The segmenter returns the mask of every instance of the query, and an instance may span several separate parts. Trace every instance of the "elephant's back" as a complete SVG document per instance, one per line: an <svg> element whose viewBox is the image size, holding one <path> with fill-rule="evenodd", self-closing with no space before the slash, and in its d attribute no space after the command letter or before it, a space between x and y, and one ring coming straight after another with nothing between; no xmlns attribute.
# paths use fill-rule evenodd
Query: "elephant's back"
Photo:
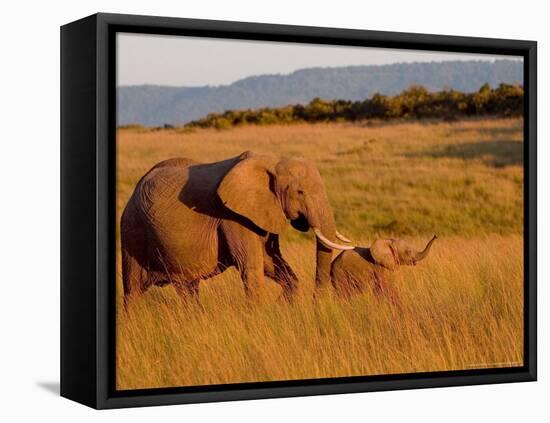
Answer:
<svg viewBox="0 0 550 423"><path fill-rule="evenodd" d="M361 252L359 247L357 247L352 250L348 250L344 251L337 256L334 260L332 264L332 270L336 271L337 270L350 269L354 267L363 260Z"/></svg>
<svg viewBox="0 0 550 423"><path fill-rule="evenodd" d="M153 166L148 173L156 169L163 168L170 168L174 167L179 168L184 168L193 165L200 164L193 159L187 158L171 158L173 159L168 159L160 162Z"/></svg>
<svg viewBox="0 0 550 423"><path fill-rule="evenodd" d="M196 176L197 170L204 166L193 161L185 161L176 159L160 163L152 169L141 179L134 193L134 202L144 226L150 267L180 272L192 279L203 276L211 272L216 268L218 261L217 221L212 215L201 210L202 203L197 200L208 202L212 195L211 184ZM156 262L159 254L163 262Z"/></svg>
<svg viewBox="0 0 550 423"><path fill-rule="evenodd" d="M352 277L355 277L359 278L364 277L365 273L371 271L375 265L369 260L370 256L370 250L366 248L357 247L352 250L344 251L334 259L331 268L331 277L336 279Z"/></svg>
<svg viewBox="0 0 550 423"><path fill-rule="evenodd" d="M147 217L151 219L167 210L175 204L178 200L178 196L182 186L186 182L188 175L188 168L171 165L160 166L158 165L148 172L139 182L134 193L135 200L141 212Z"/></svg>

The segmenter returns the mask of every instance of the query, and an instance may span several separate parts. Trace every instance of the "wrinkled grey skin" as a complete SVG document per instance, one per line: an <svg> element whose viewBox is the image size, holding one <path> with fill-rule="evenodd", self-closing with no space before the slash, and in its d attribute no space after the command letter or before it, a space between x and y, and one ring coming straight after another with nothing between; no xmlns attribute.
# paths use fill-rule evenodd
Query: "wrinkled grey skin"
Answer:
<svg viewBox="0 0 550 423"><path fill-rule="evenodd" d="M406 241L399 239L378 239L368 248L357 247L352 250L341 253L333 262L331 266L331 281L337 295L348 299L351 295L363 292L366 288L370 287L378 297L384 297L392 303L397 304L397 295L392 282L392 272L396 270L402 265L413 265L426 258L436 238L435 234L422 251L418 251L411 247Z"/></svg>
<svg viewBox="0 0 550 423"><path fill-rule="evenodd" d="M279 252L279 235L290 220L293 227L304 232L317 227L328 240L335 240L336 231L333 215L320 174L313 163L299 159L283 159L246 152L237 157L215 163L201 164L189 159L172 159L159 163L140 179L121 217L122 270L125 304L154 285L160 286L171 283L184 298L197 297L200 281L216 275L233 266L239 271L248 297L255 297L266 275L282 286L284 298L291 299L297 289L297 276ZM322 288L328 285L332 251L317 240L316 287Z"/></svg>

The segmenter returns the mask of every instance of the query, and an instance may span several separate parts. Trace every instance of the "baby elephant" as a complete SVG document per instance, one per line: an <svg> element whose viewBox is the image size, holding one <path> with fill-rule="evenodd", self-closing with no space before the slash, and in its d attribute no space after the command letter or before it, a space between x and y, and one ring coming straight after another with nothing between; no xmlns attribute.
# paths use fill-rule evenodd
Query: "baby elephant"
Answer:
<svg viewBox="0 0 550 423"><path fill-rule="evenodd" d="M331 281L338 295L342 297L347 297L360 292L370 286L376 295L385 297L393 304L397 304L397 296L391 281L391 272L395 270L401 265L414 265L427 256L433 243L436 238L435 234L422 251L415 250L406 241L399 239L378 239L368 248L357 247L353 250L345 251L333 261L331 269Z"/></svg>

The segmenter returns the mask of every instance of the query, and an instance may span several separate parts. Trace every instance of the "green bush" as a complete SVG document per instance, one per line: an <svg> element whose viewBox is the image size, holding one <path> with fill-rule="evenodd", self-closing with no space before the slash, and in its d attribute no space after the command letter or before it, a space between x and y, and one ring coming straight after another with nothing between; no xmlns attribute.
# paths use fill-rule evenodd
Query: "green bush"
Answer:
<svg viewBox="0 0 550 423"><path fill-rule="evenodd" d="M204 118L188 123L185 127L215 128L220 129L249 124L257 125L286 124L305 122L327 122L356 121L368 119L429 118L452 120L467 116L522 116L524 104L523 96L524 91L521 85L502 84L494 90L488 84L484 84L476 93L464 93L453 90L430 92L423 86L412 86L398 95L388 96L377 93L370 98L363 101L331 100L315 98L306 105L297 104L278 108L263 108L256 110L228 110L221 114L211 113Z"/></svg>

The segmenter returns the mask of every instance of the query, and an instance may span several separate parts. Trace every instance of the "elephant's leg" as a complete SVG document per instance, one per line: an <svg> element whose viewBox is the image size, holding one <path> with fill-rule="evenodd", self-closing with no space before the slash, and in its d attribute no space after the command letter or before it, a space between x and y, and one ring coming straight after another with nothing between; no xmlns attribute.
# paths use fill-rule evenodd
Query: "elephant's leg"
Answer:
<svg viewBox="0 0 550 423"><path fill-rule="evenodd" d="M297 290L298 283L298 279L292 268L290 266L284 259L282 256L274 256L275 276L274 280L281 285L283 289L282 294L284 299L288 301L292 300Z"/></svg>
<svg viewBox="0 0 550 423"><path fill-rule="evenodd" d="M140 266L137 262L127 251L123 250L122 255L122 276L124 295L124 304L126 308L134 297L142 292L141 285L141 276L142 271Z"/></svg>
<svg viewBox="0 0 550 423"><path fill-rule="evenodd" d="M222 226L227 248L227 252L240 274L243 282L245 293L248 299L252 300L257 299L264 284L264 253L263 253L265 238L248 228L237 222L231 221L223 221Z"/></svg>
<svg viewBox="0 0 550 423"><path fill-rule="evenodd" d="M264 285L264 272L263 259L262 255L255 252L250 252L245 255L244 260L237 264L237 268L239 271L242 279L245 292L248 299L252 300L256 300L260 297L260 292Z"/></svg>
<svg viewBox="0 0 550 423"><path fill-rule="evenodd" d="M280 251L278 235L270 234L265 245L264 268L264 273L271 278L283 288L282 297L289 302L293 297L297 289L298 279L292 268L284 259Z"/></svg>
<svg viewBox="0 0 550 423"><path fill-rule="evenodd" d="M124 294L124 305L126 309L134 297L143 293L144 289L142 281L144 276L143 273L145 272L135 258L127 251L123 249L122 254L122 275Z"/></svg>
<svg viewBox="0 0 550 423"><path fill-rule="evenodd" d="M134 205L130 202L124 212L121 221L122 268L122 278L124 293L124 304L126 308L133 298L144 292L147 288L146 284L148 277L147 270L143 268L145 244L146 244L144 230L140 220L136 212Z"/></svg>

